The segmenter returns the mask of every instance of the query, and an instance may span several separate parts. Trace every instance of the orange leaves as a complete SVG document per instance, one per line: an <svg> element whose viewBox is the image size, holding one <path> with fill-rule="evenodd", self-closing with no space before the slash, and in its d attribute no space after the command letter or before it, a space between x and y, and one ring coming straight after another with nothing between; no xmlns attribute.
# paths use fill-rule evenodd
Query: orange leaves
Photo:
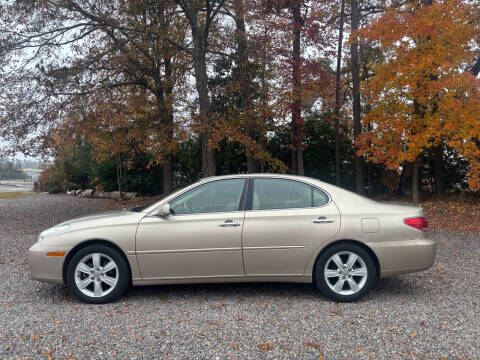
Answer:
<svg viewBox="0 0 480 360"><path fill-rule="evenodd" d="M376 42L385 57L383 63L371 65L375 76L363 85L364 94L369 101L369 110L364 119L364 126L370 130L357 140L358 153L367 155L370 160L384 163L395 170L403 161L411 162L425 150L442 142L453 148L471 162L470 183L472 189L480 189L480 152L475 142L480 136L480 81L464 70L466 64L472 64L475 54L474 45L480 34L480 26L474 18L475 11L471 5L461 0L452 0L443 2L435 2L431 5L421 5L417 2L408 2L398 8L390 9L375 22L358 32L361 40Z"/></svg>
<svg viewBox="0 0 480 360"><path fill-rule="evenodd" d="M475 232L480 232L480 205L477 199L473 198L460 199L452 196L441 199L435 198L431 200L421 203L421 206L424 207L426 216L429 222L429 228L450 231Z"/></svg>
<svg viewBox="0 0 480 360"><path fill-rule="evenodd" d="M47 359L49 360L53 360L55 358L51 355L53 354L53 350L47 349L46 348L45 354L44 354Z"/></svg>
<svg viewBox="0 0 480 360"><path fill-rule="evenodd" d="M258 346L259 350L263 351L272 350L273 348L273 344L269 343L265 344L259 344Z"/></svg>
<svg viewBox="0 0 480 360"><path fill-rule="evenodd" d="M409 337L411 342L413 340L414 340L417 335L418 335L416 331L412 333L411 333Z"/></svg>

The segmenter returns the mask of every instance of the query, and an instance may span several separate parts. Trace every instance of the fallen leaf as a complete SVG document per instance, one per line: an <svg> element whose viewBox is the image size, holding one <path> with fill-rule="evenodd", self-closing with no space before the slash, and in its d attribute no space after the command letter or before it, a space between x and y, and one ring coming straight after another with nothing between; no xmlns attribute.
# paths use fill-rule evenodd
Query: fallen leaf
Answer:
<svg viewBox="0 0 480 360"><path fill-rule="evenodd" d="M258 348L262 351L270 350L273 349L273 344L261 344L257 346L259 347Z"/></svg>
<svg viewBox="0 0 480 360"><path fill-rule="evenodd" d="M45 356L46 356L48 360L52 360L53 358L52 353L53 355L53 350L47 349L46 348Z"/></svg>

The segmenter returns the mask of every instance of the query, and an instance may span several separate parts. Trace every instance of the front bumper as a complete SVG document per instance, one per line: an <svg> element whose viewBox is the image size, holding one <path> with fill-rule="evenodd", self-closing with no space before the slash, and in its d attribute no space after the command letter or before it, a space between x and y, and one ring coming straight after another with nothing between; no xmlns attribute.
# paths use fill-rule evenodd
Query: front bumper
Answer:
<svg viewBox="0 0 480 360"><path fill-rule="evenodd" d="M436 244L434 240L423 238L412 240L403 240L387 242L370 243L369 245L377 256L380 264L381 272L380 277L383 278L408 273L426 270L432 266L434 262L436 253Z"/></svg>
<svg viewBox="0 0 480 360"><path fill-rule="evenodd" d="M35 280L44 282L59 283L63 283L63 276L62 271L63 265L66 255L71 248L68 246L63 246L59 247L58 245L52 246L47 245L37 242L29 248L27 257L30 270L30 277ZM47 256L47 252L61 252L65 252L65 256Z"/></svg>

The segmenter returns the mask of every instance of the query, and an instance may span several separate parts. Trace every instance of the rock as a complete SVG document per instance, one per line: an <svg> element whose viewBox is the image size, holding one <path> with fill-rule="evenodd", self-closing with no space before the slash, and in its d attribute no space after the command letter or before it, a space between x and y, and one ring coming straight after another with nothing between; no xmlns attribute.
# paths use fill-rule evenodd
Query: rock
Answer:
<svg viewBox="0 0 480 360"><path fill-rule="evenodd" d="M96 191L92 189L87 189L83 191L78 195L81 197L93 197L94 192Z"/></svg>
<svg viewBox="0 0 480 360"><path fill-rule="evenodd" d="M93 195L95 198L106 199L110 198L110 193L102 191L98 192L100 191L95 191L95 193Z"/></svg>
<svg viewBox="0 0 480 360"><path fill-rule="evenodd" d="M81 190L76 190L74 194L76 196L77 196L83 191Z"/></svg>
<svg viewBox="0 0 480 360"><path fill-rule="evenodd" d="M66 194L69 195L74 196L76 191L77 190L69 190L71 191L67 191Z"/></svg>
<svg viewBox="0 0 480 360"><path fill-rule="evenodd" d="M137 195L137 193L133 192L127 192L125 193L124 194L124 198L128 200L132 200L136 199Z"/></svg>
<svg viewBox="0 0 480 360"><path fill-rule="evenodd" d="M120 200L120 192L118 191L114 191L110 193L110 198L113 199Z"/></svg>

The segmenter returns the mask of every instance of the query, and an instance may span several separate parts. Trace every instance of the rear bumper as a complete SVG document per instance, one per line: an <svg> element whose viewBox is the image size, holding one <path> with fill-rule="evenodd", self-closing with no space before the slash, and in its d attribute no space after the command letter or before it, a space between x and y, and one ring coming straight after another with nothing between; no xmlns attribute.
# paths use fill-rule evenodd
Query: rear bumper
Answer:
<svg viewBox="0 0 480 360"><path fill-rule="evenodd" d="M381 271L380 278L383 278L408 273L426 270L432 266L434 262L436 253L436 243L429 239L421 238L413 240L405 240L386 242L370 243L368 244L377 256L380 264Z"/></svg>
<svg viewBox="0 0 480 360"><path fill-rule="evenodd" d="M60 248L57 246L50 246L37 242L29 248L27 258L30 270L30 277L35 280L44 282L59 283L63 283L63 277L62 270L65 257L54 256L50 257L46 255L49 252L65 251L66 255L70 249L70 247L64 247Z"/></svg>

